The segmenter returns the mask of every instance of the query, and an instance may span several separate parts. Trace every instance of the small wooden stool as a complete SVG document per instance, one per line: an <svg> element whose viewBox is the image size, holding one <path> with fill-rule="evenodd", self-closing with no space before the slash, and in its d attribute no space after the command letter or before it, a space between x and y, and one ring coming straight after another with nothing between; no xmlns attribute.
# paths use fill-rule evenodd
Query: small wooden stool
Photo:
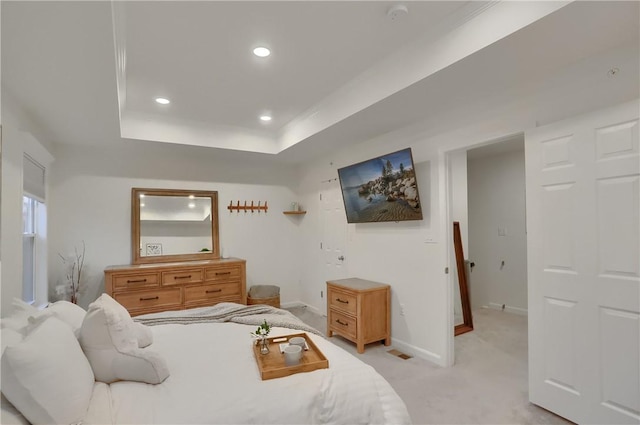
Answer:
<svg viewBox="0 0 640 425"><path fill-rule="evenodd" d="M273 285L255 285L250 287L249 292L247 298L247 305L266 304L280 309L280 290L279 286Z"/></svg>

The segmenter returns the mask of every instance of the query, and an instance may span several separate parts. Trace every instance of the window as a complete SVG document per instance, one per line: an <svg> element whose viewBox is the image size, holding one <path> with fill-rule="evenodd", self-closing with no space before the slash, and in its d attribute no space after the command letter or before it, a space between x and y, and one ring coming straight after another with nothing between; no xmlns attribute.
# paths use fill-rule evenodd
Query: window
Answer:
<svg viewBox="0 0 640 425"><path fill-rule="evenodd" d="M38 204L41 204L37 200L28 196L23 196L23 203L22 207L23 217L23 282L22 297L24 301L31 303L35 301L36 287L36 243Z"/></svg>
<svg viewBox="0 0 640 425"><path fill-rule="evenodd" d="M45 168L25 153L23 163L23 201L22 205L23 227L22 266L22 297L24 301L29 303L42 302L46 299L47 294L46 263L46 207L44 202L45 192Z"/></svg>

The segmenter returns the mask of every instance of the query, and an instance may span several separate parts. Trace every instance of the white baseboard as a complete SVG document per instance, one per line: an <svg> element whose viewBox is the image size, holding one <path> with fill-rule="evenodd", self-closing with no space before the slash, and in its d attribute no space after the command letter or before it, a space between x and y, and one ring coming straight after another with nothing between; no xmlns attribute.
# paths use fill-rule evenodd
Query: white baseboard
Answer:
<svg viewBox="0 0 640 425"><path fill-rule="evenodd" d="M527 316L528 314L528 310L522 308L505 305L504 311L506 312ZM489 303L487 307L493 309L498 310L502 310L502 304L494 303Z"/></svg>
<svg viewBox="0 0 640 425"><path fill-rule="evenodd" d="M429 351L415 346L400 340L392 337L392 345L399 350L405 353L434 363L439 366L446 367L446 365L443 360L442 356L436 354Z"/></svg>
<svg viewBox="0 0 640 425"><path fill-rule="evenodd" d="M294 301L292 302L283 303L282 302L281 307L282 308L305 307L306 308L310 311L321 316L326 317L326 314L322 312L317 308L301 301Z"/></svg>
<svg viewBox="0 0 640 425"><path fill-rule="evenodd" d="M305 303L306 308L312 312L321 316L325 317L327 316L326 313L323 312L317 308L313 306L306 304Z"/></svg>
<svg viewBox="0 0 640 425"><path fill-rule="evenodd" d="M283 308L284 308L303 307L307 305L300 301L295 301L291 302L281 303L280 307Z"/></svg>
<svg viewBox="0 0 640 425"><path fill-rule="evenodd" d="M446 367L446 365L440 355L428 351L392 337L392 345L397 349L409 355L429 361L439 366ZM301 301L282 303L281 307L285 308L294 307L299 307L303 306L313 313L326 317L326 315L317 308Z"/></svg>

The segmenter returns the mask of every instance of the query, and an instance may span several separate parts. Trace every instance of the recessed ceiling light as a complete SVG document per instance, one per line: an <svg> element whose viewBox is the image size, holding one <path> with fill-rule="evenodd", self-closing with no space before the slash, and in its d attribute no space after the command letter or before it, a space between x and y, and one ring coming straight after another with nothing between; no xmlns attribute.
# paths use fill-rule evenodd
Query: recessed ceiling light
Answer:
<svg viewBox="0 0 640 425"><path fill-rule="evenodd" d="M260 115L260 120L266 122L271 121L272 119L272 117L268 115L262 115L261 117Z"/></svg>
<svg viewBox="0 0 640 425"><path fill-rule="evenodd" d="M189 195L188 198L191 199L195 199L195 196L193 195Z"/></svg>
<svg viewBox="0 0 640 425"><path fill-rule="evenodd" d="M142 203L141 202L140 207L144 207L145 205L146 204Z"/></svg>
<svg viewBox="0 0 640 425"><path fill-rule="evenodd" d="M170 103L170 100L169 100L165 98L159 97L154 100L157 102L157 103L165 105Z"/></svg>
<svg viewBox="0 0 640 425"><path fill-rule="evenodd" d="M259 57L265 57L269 56L271 52L270 51L268 48L264 47L255 47L253 51L254 55L258 56Z"/></svg>
<svg viewBox="0 0 640 425"><path fill-rule="evenodd" d="M195 208L195 203L189 203L188 206L190 208Z"/></svg>

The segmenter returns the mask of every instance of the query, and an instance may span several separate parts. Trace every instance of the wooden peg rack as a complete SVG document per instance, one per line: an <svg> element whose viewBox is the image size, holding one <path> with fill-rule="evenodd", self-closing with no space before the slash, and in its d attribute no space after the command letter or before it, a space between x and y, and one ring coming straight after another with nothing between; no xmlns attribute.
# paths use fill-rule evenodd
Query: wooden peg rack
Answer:
<svg viewBox="0 0 640 425"><path fill-rule="evenodd" d="M251 201L251 205L247 205L247 201L244 201L244 205L240 205L240 201L238 200L235 206L231 200L227 208L231 213L235 210L238 214L242 209L245 213L248 211L254 212L257 210L259 214L262 211L267 212L268 208L267 201L264 202L264 205L261 205L261 201L258 201L257 205L254 205L254 201Z"/></svg>

